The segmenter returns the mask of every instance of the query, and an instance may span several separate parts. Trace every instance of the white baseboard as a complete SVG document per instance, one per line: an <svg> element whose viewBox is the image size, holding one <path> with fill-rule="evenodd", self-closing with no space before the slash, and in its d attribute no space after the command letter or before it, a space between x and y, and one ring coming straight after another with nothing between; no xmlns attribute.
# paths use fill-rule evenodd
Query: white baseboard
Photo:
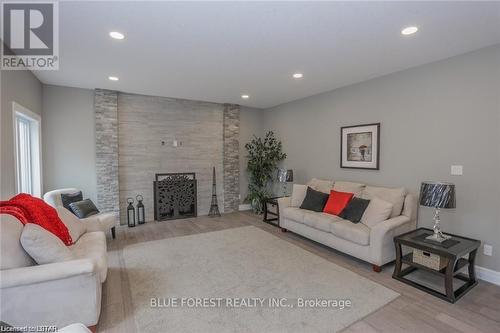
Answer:
<svg viewBox="0 0 500 333"><path fill-rule="evenodd" d="M479 266L475 266L476 270L476 274L477 278L494 284L496 285L500 285L500 272L489 269Z"/></svg>
<svg viewBox="0 0 500 333"><path fill-rule="evenodd" d="M239 207L239 211L245 211L250 210L252 209L251 204L240 204Z"/></svg>

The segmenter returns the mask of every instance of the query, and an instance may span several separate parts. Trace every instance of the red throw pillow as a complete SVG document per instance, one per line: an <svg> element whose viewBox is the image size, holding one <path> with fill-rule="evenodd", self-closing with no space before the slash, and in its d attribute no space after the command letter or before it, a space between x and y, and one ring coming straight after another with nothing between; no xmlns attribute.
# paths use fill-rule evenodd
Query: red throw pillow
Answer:
<svg viewBox="0 0 500 333"><path fill-rule="evenodd" d="M322 212L330 214L338 215L342 212L354 195L353 193L341 192L331 190L328 200Z"/></svg>

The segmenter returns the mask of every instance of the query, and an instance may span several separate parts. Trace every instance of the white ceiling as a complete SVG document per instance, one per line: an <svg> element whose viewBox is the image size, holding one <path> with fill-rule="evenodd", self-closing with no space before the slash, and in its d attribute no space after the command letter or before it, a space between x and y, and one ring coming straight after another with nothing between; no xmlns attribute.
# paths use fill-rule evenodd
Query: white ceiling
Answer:
<svg viewBox="0 0 500 333"><path fill-rule="evenodd" d="M43 83L88 88L105 88L136 93L217 102L227 102L261 108L265 108L422 64L446 58L500 42L500 2L244 2L60 2L60 71L36 71L37 76ZM420 29L417 34L404 37L399 31L407 25L417 25ZM127 38L119 42L107 36L110 31L121 31ZM301 81L290 78L295 71L305 73ZM110 74L121 78L117 83L107 79ZM250 99L243 100L239 97L244 93L250 95Z"/></svg>

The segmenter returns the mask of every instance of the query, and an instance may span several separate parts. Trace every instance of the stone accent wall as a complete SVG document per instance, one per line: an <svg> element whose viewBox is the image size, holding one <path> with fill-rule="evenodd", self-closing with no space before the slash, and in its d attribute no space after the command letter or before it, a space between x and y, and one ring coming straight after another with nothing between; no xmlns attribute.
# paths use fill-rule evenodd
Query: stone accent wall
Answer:
<svg viewBox="0 0 500 333"><path fill-rule="evenodd" d="M223 140L223 124L224 104L134 94L118 93L118 111L120 203L122 222L126 221L125 211L127 197L135 198L137 194L143 194L147 222L154 219L153 183L156 173L189 172L196 172L198 197L197 202L198 215L207 215L210 207L212 191L212 167L216 168L218 202L220 211L224 213ZM174 146L173 141L178 141L178 147Z"/></svg>
<svg viewBox="0 0 500 333"><path fill-rule="evenodd" d="M223 123L223 162L224 184L224 212L238 211L240 199L239 178L239 146L240 110L240 106L233 104L224 104Z"/></svg>
<svg viewBox="0 0 500 333"><path fill-rule="evenodd" d="M118 166L118 137L117 92L108 90L96 89L94 98L96 142L96 162L97 184L97 205L100 210L106 212L114 212L119 215L119 189Z"/></svg>

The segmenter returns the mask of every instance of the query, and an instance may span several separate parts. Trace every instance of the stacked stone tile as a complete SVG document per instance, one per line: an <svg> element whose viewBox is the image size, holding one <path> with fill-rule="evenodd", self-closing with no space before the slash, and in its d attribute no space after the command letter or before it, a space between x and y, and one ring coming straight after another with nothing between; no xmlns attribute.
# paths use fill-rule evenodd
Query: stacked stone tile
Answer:
<svg viewBox="0 0 500 333"><path fill-rule="evenodd" d="M238 208L240 199L239 198L240 193L239 190L239 138L240 116L240 106L233 104L224 104L223 125L223 153L224 197L224 212L238 211Z"/></svg>
<svg viewBox="0 0 500 333"><path fill-rule="evenodd" d="M119 211L119 189L118 166L118 130L117 107L117 92L108 90L96 89L94 102L95 114L96 158L97 186L97 205L100 210L106 212L115 212L118 217Z"/></svg>

